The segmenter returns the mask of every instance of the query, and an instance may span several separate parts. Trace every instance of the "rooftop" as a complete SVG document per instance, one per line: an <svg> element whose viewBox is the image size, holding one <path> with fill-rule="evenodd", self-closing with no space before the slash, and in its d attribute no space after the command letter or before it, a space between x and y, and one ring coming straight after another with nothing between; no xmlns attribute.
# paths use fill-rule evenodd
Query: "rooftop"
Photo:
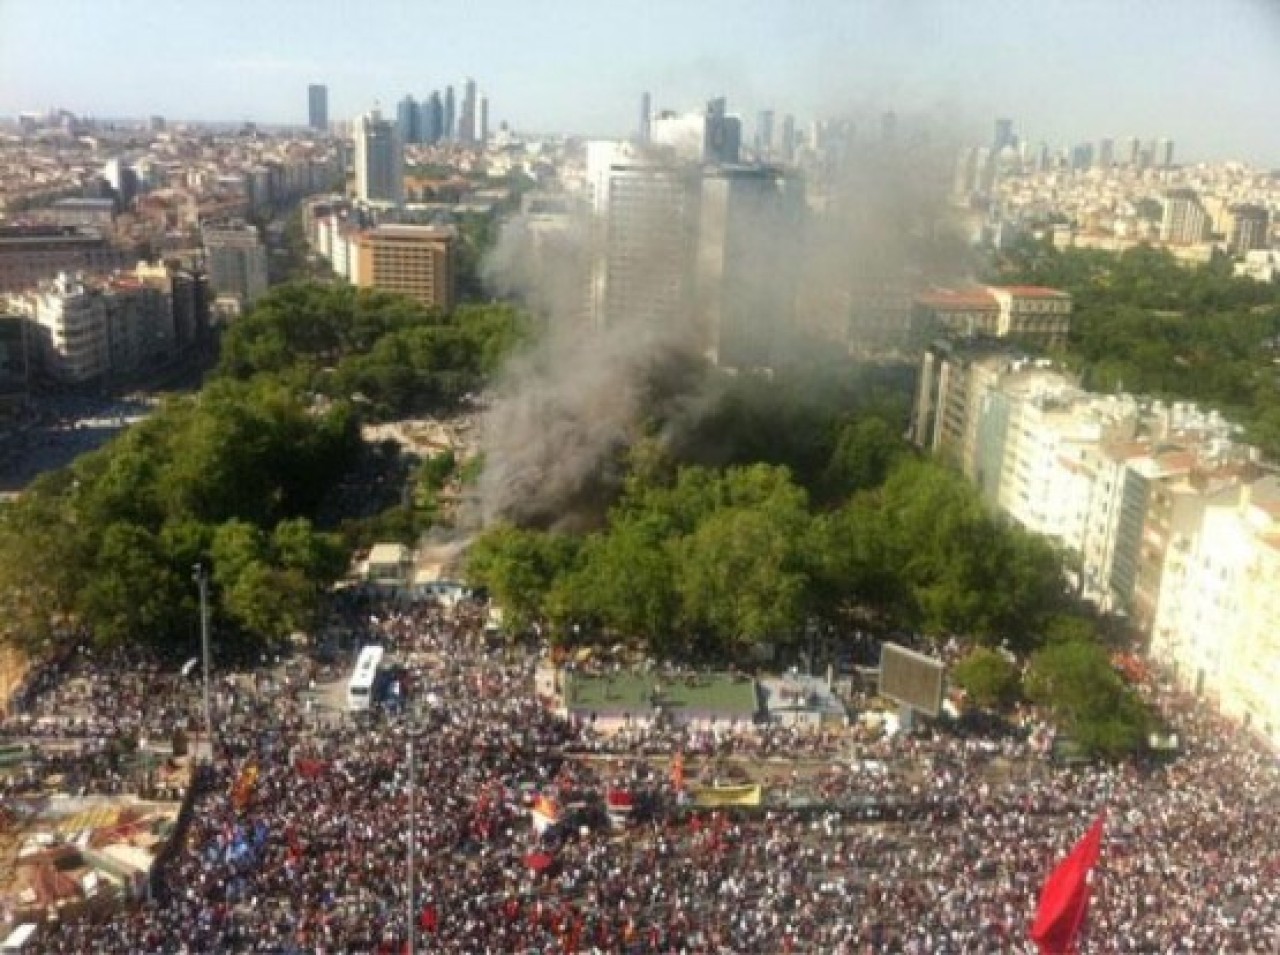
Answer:
<svg viewBox="0 0 1280 955"><path fill-rule="evenodd" d="M679 710L722 715L752 716L758 709L757 687L753 679L720 673L678 676L622 670L603 674L566 673L564 680L565 704L570 711L582 713L651 715L656 703L669 712Z"/></svg>

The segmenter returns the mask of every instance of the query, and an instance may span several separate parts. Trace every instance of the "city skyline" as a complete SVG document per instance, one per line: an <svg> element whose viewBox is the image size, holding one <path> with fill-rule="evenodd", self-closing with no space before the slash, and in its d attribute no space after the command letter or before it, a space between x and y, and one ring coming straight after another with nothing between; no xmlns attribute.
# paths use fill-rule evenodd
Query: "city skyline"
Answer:
<svg viewBox="0 0 1280 955"><path fill-rule="evenodd" d="M465 21L447 18L443 5L370 0L354 18L339 4L282 2L268 5L226 0L214 6L164 7L127 0L94 4L54 0L0 5L0 116L61 107L83 115L118 118L159 114L179 120L307 124L305 89L312 82L329 87L329 119L350 121L379 102L386 110L407 93L419 98L470 76L482 77L492 101L491 125L506 121L522 130L622 136L634 132L636 97L650 90L655 109L687 110L720 94L749 122L762 110L798 116L876 115L887 108L943 126L965 141L986 130L993 116L1010 116L1028 138L1063 143L1128 134L1176 139L1188 160L1230 158L1280 165L1280 127L1268 122L1273 92L1280 80L1280 9L1260 2L1232 0L1209 7L1188 2L1151 3L1050 2L1031 6L998 0L953 5L940 2L776 5L761 2L651 3L642 18L583 0L557 0L537 19L509 0L469 4ZM50 71L47 46L54 35L66 56ZM146 48L146 56L120 56L128 46Z"/></svg>

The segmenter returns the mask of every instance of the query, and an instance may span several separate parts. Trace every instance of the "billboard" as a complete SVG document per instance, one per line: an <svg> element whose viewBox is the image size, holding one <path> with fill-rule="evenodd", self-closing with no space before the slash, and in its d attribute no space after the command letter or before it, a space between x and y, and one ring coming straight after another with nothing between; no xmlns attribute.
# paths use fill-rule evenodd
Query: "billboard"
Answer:
<svg viewBox="0 0 1280 955"><path fill-rule="evenodd" d="M893 643L886 642L882 645L879 678L879 695L935 718L941 710L944 687L945 668L942 661L911 650Z"/></svg>

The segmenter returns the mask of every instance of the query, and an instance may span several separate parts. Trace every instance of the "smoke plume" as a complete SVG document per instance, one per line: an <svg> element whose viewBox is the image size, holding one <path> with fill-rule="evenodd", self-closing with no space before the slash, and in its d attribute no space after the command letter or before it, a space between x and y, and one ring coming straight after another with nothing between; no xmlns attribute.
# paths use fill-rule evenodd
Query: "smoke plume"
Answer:
<svg viewBox="0 0 1280 955"><path fill-rule="evenodd" d="M485 280L496 292L517 296L546 320L545 333L531 351L512 359L496 385L482 431L485 466L479 482L476 519L483 526L498 520L543 527L595 520L618 488L623 454L648 424L659 423L662 435L678 446L715 404L724 379L708 361L708 309L718 306L721 323L734 322L735 350L754 351L742 337L756 339L771 368L784 367L792 354L813 354L815 338L829 351L857 351L860 340L888 335L884 322L904 322L912 293L932 274L954 270L958 263L930 261L931 240L943 215L941 152L927 142L860 140L851 124L843 124L836 145L815 143L802 156L808 205L800 213L729 223L726 255L749 264L749 277L714 303L701 293L698 278L709 267L706 250L693 242L679 265L672 262L670 243L629 246L630 261L649 271L645 284L672 282L673 271L689 282L689 309L673 312L646 305L620 322L593 323L591 301L599 291L600 264L608 251L608 225L582 204L576 214L554 221L526 215L507 223L485 266ZM769 306L742 320L734 315L766 294ZM690 227L706 231L705 208L690 212ZM780 288L788 305L772 312Z"/></svg>

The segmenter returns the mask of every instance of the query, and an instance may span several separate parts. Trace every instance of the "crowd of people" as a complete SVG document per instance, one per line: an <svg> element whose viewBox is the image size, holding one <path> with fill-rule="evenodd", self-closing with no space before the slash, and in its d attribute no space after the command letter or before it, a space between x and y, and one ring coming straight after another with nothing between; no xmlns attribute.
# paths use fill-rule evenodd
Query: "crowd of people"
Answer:
<svg viewBox="0 0 1280 955"><path fill-rule="evenodd" d="M1028 929L1044 878L1095 817L1105 812L1106 838L1080 952L1280 952L1280 828L1273 824L1280 782L1276 759L1183 700L1151 693L1181 734L1182 754L1164 763L1054 767L1019 739L956 735L937 728L892 737L828 736L801 753L806 767L783 785L808 786L822 797L820 811L687 811L666 757L640 757L556 716L534 695L534 659L485 647L483 607L389 606L366 596L344 598L336 621L354 642L381 642L403 666L414 703L406 712L317 716L317 666L223 677L218 684L215 755L178 848L157 879L159 892L106 918L47 925L49 951L95 953L402 953L412 924L422 953L968 953L1028 951ZM790 738L771 731L723 742L668 728L662 748L688 753L690 778L709 759L784 755ZM139 713L119 718L134 732L159 731L182 718L188 697L147 691L166 684L157 672L123 688ZM613 828L601 808L611 788L635 794L636 819ZM911 808L877 818L838 811L855 797L863 803ZM559 820L540 832L529 812L540 798L559 807ZM61 681L54 680L31 702L36 714L57 710ZM110 707L103 695L93 729L109 732ZM82 707L96 692L81 679L72 698ZM413 839L414 897L409 899L409 839ZM408 741L414 740L413 786L409 777Z"/></svg>

